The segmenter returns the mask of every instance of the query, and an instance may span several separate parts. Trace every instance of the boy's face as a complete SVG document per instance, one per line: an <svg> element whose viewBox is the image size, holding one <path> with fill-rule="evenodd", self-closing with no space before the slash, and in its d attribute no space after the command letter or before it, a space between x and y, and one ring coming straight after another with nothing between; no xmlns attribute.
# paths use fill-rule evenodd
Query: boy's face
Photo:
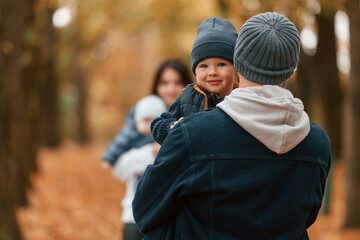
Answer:
<svg viewBox="0 0 360 240"><path fill-rule="evenodd" d="M236 71L232 63L224 59L220 58L208 58L199 62L195 69L196 76L197 82L201 88L208 92L213 93L222 98L230 94L233 88L234 81L236 78Z"/></svg>
<svg viewBox="0 0 360 240"><path fill-rule="evenodd" d="M136 122L136 127L138 131L139 132L144 135L151 135L151 129L150 131L151 122L155 119L151 118L144 118L146 119L142 119Z"/></svg>

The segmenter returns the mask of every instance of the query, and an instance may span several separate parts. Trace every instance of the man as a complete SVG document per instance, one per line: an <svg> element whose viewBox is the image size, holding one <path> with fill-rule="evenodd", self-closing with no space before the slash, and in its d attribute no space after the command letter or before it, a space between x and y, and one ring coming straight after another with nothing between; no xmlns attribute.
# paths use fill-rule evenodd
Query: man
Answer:
<svg viewBox="0 0 360 240"><path fill-rule="evenodd" d="M238 239L255 240L308 239L307 228L314 223L321 205L326 179L330 166L330 144L326 133L315 123L310 123L302 102L282 87L286 80L292 75L298 62L300 39L294 24L281 14L267 12L257 15L249 19L240 30L234 53L234 64L239 76L239 88L232 91L216 109L208 112L193 114L175 126L164 141L154 165L149 166L139 183L133 205L135 220L147 239ZM217 72L213 72L214 80Z"/></svg>

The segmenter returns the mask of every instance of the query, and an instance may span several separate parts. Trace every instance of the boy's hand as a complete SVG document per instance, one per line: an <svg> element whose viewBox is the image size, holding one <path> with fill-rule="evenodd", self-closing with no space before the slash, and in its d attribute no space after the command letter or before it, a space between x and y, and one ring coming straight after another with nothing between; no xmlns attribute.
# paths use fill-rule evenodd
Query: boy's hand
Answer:
<svg viewBox="0 0 360 240"><path fill-rule="evenodd" d="M178 120L171 125L170 128L171 129L183 119L183 117L180 117L182 118L178 118L180 119Z"/></svg>

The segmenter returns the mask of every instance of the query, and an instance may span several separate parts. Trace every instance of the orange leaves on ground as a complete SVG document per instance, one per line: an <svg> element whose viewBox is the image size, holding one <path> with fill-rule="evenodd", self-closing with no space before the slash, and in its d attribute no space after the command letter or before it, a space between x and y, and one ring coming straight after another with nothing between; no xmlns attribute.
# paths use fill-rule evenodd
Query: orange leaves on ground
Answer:
<svg viewBox="0 0 360 240"><path fill-rule="evenodd" d="M88 146L66 145L55 150L50 150L44 149L39 152L38 165L39 163L39 171L33 176L32 181L34 188L28 194L30 206L18 209L17 214L20 227L23 236L25 240L50 240L54 239L67 240L78 240L119 239L122 226L121 219L121 211L120 202L125 192L125 185L114 178L111 172L101 168L101 154L106 146Z"/></svg>
<svg viewBox="0 0 360 240"><path fill-rule="evenodd" d="M317 220L314 225L310 227L309 232L309 236L311 240L356 240L360 239L360 229L344 229L343 225L345 218L346 203L345 200L345 171L344 167L343 162L338 162L333 164L332 168L331 181L331 188L330 205L329 214L325 215L321 212Z"/></svg>

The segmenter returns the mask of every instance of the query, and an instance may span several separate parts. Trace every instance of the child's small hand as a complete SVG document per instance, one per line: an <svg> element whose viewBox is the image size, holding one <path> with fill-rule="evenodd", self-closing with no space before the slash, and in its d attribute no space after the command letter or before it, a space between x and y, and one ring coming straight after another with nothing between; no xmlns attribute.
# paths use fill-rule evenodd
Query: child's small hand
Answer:
<svg viewBox="0 0 360 240"><path fill-rule="evenodd" d="M171 125L170 128L171 129L183 119L183 117L180 117L182 118L178 118L180 119L178 120Z"/></svg>

